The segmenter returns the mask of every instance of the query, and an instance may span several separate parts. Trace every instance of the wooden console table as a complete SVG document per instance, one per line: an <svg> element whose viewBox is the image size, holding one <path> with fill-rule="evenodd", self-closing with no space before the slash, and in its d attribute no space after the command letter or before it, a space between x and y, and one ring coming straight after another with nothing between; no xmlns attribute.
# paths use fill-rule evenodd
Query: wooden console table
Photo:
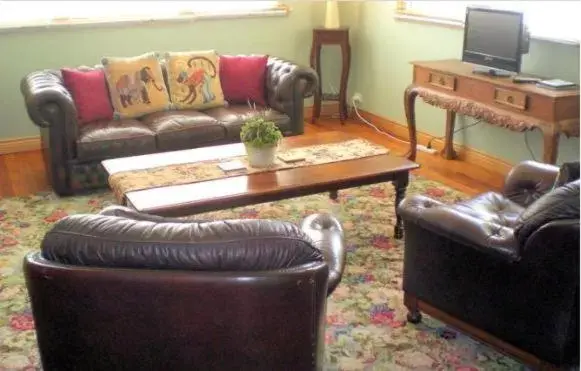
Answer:
<svg viewBox="0 0 581 371"><path fill-rule="evenodd" d="M348 115L347 100L347 84L349 73L351 57L351 50L349 40L349 28L344 27L336 29L316 28L313 31L313 35L310 59L310 64L312 68L316 69L320 80L319 86L314 95L314 101L312 119L312 124L320 117L322 100L327 100L338 101L340 120L343 124ZM321 50L323 45L340 45L342 56L342 66L339 92L338 96L323 94L322 88L321 61Z"/></svg>
<svg viewBox="0 0 581 371"><path fill-rule="evenodd" d="M453 146L453 138L456 113L467 115L510 130L520 132L537 129L542 130L544 143L543 163L555 164L557 157L559 137L562 132L567 136L579 137L580 94L578 89L558 91L536 87L535 84L514 84L509 77L496 77L476 74L472 73L473 65L459 60L439 60L431 61L413 62L413 83L405 90L404 101L411 146L408 158L415 161L417 141L415 117L415 100L418 95L427 103L447 110L445 134L445 145L442 152L446 159L452 159L456 157Z"/></svg>

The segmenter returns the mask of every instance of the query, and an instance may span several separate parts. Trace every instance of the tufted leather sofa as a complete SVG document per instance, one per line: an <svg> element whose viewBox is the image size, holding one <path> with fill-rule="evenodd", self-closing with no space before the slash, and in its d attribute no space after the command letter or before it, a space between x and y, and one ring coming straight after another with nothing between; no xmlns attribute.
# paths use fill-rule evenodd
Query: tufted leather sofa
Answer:
<svg viewBox="0 0 581 371"><path fill-rule="evenodd" d="M135 119L100 121L79 126L77 122L77 112L71 95L65 87L59 70L44 70L30 73L21 80L21 89L29 117L40 129L43 153L49 180L55 192L60 195L68 195L85 190L104 187L108 184L101 161L105 159L208 146L238 141L245 115L251 112L252 108L245 104L237 104L200 111L189 110L157 112ZM303 115L304 99L311 96L318 85L318 76L314 70L271 56L267 63L266 87L268 107L257 107L259 111L267 111L267 118L276 122L285 136L302 134L304 129Z"/></svg>
<svg viewBox="0 0 581 371"><path fill-rule="evenodd" d="M264 370L322 370L326 298L341 280L345 253L342 228L337 220L326 214L311 215L304 220L300 227L288 222L263 220L194 221L145 215L120 206L113 206L96 215L75 215L59 220L45 236L40 251L31 253L24 258L24 273L32 307L43 370Z"/></svg>
<svg viewBox="0 0 581 371"><path fill-rule="evenodd" d="M448 205L424 196L413 196L404 200L398 207L406 229L403 286L409 321L419 323L423 311L532 365L542 369L548 365L569 366L579 364L579 193L578 164L565 164L562 168L530 161L525 161L515 166L507 176L502 194L489 192L464 202Z"/></svg>

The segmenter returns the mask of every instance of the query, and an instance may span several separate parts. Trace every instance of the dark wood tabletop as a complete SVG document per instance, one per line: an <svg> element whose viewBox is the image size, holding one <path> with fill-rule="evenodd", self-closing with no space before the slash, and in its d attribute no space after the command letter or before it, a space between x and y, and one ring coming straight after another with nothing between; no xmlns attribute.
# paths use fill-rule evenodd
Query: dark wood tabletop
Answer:
<svg viewBox="0 0 581 371"><path fill-rule="evenodd" d="M402 157L388 154L338 162L236 176L193 183L128 192L126 196L128 205L141 212L166 216L185 216L203 212L278 200L324 192L335 192L342 189L395 180L402 176L406 178L405 187L409 171L418 168L419 165ZM238 143L227 145L131 157L104 161L103 164L109 175L121 171L135 170L178 163L193 162L244 154L244 146ZM281 144L281 150L348 140L358 138L342 132L325 132L284 138Z"/></svg>

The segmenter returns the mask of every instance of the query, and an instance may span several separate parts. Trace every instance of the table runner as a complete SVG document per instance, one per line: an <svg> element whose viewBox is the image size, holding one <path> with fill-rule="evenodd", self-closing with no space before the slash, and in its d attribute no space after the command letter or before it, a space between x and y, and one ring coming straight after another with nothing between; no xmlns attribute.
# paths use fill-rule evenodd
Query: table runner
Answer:
<svg viewBox="0 0 581 371"><path fill-rule="evenodd" d="M301 147L278 152L306 158L305 160L292 163L286 163L277 158L274 164L267 168L253 168L249 166L246 155L214 160L156 167L146 169L125 171L113 174L109 178L109 184L119 203L125 204L125 195L129 192L167 186L187 184L217 179L263 172L269 172L286 169L323 164L379 155L388 154L390 150L362 139L354 139L345 141ZM218 167L221 162L239 160L245 165L246 169L225 172Z"/></svg>

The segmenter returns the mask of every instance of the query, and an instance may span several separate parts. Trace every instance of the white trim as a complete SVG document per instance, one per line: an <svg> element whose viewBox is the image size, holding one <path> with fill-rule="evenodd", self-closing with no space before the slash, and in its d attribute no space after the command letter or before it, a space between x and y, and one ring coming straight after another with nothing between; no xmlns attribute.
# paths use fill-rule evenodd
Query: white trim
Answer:
<svg viewBox="0 0 581 371"><path fill-rule="evenodd" d="M401 13L396 13L394 17L397 20L415 22L425 23L442 26L446 26L450 27L464 29L464 21L448 19L443 19L434 17L419 15L405 14L405 11ZM580 46L580 40L563 39L538 36L531 34L532 39L574 46Z"/></svg>
<svg viewBox="0 0 581 371"><path fill-rule="evenodd" d="M0 23L0 34L7 33L27 31L43 31L55 29L64 29L84 27L93 28L112 26L153 25L168 23L177 23L216 19L236 19L260 17L283 17L288 15L290 9L285 6L280 6L276 8L261 10L241 11L237 11L225 13L186 13L178 15L164 16L158 16L154 18L150 16L141 16L117 18L112 17L105 19L77 19L51 20L44 22L14 24Z"/></svg>

